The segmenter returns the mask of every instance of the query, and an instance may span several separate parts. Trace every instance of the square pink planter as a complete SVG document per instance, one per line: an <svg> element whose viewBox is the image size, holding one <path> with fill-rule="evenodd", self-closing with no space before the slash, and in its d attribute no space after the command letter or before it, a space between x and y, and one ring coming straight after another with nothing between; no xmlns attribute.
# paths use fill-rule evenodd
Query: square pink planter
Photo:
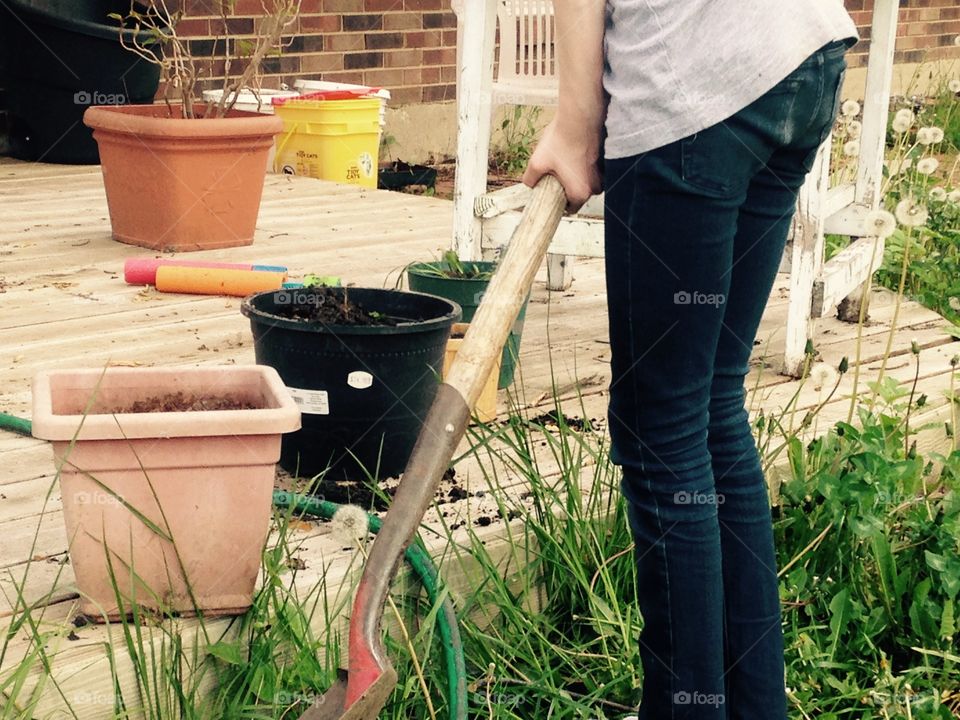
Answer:
<svg viewBox="0 0 960 720"><path fill-rule="evenodd" d="M192 368L118 368L40 372L33 386L33 434L52 443L55 463L58 468L69 547L83 612L95 619L115 619L130 612L132 603L161 612L213 615L238 614L250 606L268 530L281 434L300 428L300 413L274 369L262 366L221 366ZM254 405L256 409L113 414L110 409L128 407L131 402L178 392L191 396L238 398ZM118 605L115 584L123 600Z"/></svg>

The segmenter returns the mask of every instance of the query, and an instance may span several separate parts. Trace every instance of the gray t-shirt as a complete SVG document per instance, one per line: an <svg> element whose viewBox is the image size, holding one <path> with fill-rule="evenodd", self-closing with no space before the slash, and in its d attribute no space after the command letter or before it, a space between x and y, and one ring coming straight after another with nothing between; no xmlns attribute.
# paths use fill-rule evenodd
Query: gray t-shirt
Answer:
<svg viewBox="0 0 960 720"><path fill-rule="evenodd" d="M699 132L735 114L776 85L816 50L834 40L858 37L856 28L840 0L607 0L604 86L610 97L607 114L605 156L610 159L635 155Z"/></svg>

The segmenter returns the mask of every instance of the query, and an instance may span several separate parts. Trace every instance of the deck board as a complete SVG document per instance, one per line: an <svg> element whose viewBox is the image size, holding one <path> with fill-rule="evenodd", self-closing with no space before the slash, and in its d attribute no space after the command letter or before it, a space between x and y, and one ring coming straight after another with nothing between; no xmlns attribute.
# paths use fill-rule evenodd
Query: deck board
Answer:
<svg viewBox="0 0 960 720"><path fill-rule="evenodd" d="M249 325L235 298L170 295L123 284L122 263L127 257L151 257L154 253L112 241L99 169L21 163L0 158L0 397L0 411L30 415L30 377L41 368L116 365L254 363ZM294 278L311 272L340 275L347 283L376 287L393 286L406 263L436 256L449 245L453 212L448 202L431 198L360 189L303 178L269 175L253 246L195 253L189 257L288 265ZM548 293L541 269L527 314L518 375L523 383L500 395L502 411L510 401L535 413L550 406L554 388L564 400L566 414L604 420L609 373L609 352L601 260L578 260L571 291ZM72 570L66 559L67 544L49 448L41 441L0 433L0 628L7 627L19 591L28 602L45 605L44 628L64 628L76 612ZM922 347L918 392L927 393L930 403L913 423L942 422L948 414L949 359L958 348L943 332L944 320L916 303L903 302L887 373L903 382L914 378L911 339ZM747 381L751 412L781 413L795 395L795 422L824 399L823 392L776 373L785 332L787 278L779 277L765 312ZM88 626L77 632L78 640L68 642L63 631L50 644L55 649L54 671L66 696L109 697L112 692L103 643L109 640L107 628ZM307 523L296 533L307 567L297 585L306 591L329 565L332 592L348 598L357 563L329 536L324 523ZM852 385L857 327L829 317L815 322L815 344L822 361L835 365L848 356L852 367L808 436L846 417ZM876 374L886 343L893 311L892 294L877 290L872 297L871 320L861 331L861 393ZM468 592L472 573L467 533L455 533L452 547L427 531L427 548L444 559L443 572L455 596ZM467 457L457 467L458 479L471 494L488 488L487 473L495 473L505 493L522 493L522 477L494 453L480 462ZM424 526L436 532L441 521L471 523L481 514L497 513L489 493L434 508ZM522 572L506 538L520 528L496 522L487 527L470 526L510 574ZM62 702L53 688L45 688L37 717L54 714ZM82 718L106 717L110 704L90 702L78 706ZM128 658L117 649L120 686L132 688L133 678ZM547 449L538 449L541 472L551 478L559 469ZM922 450L944 449L943 432L924 433ZM28 645L21 635L4 667L9 668ZM184 633L194 632L195 622L183 620ZM211 629L226 631L228 621L217 621Z"/></svg>

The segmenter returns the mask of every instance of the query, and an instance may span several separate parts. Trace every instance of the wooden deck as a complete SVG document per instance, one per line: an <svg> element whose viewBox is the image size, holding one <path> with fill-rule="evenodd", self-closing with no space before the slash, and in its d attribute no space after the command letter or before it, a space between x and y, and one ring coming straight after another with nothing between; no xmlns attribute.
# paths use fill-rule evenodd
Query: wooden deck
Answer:
<svg viewBox="0 0 960 720"><path fill-rule="evenodd" d="M123 284L122 260L153 253L112 241L99 168L33 165L0 159L0 411L29 416L31 374L42 368L119 365L252 363L254 359L248 321L239 313L239 299L164 294ZM48 645L58 689L48 682L34 711L36 717L59 717L65 698L74 700L78 718L109 717L113 692L104 644L110 642L110 629L100 626L72 627L76 596L49 449L44 442L0 432L0 630L8 628L17 594L44 607L42 627L51 633ZM269 176L254 245L245 248L199 253L190 257L288 265L294 278L310 272L338 275L353 285L392 286L406 263L436 256L451 243L452 209L447 201L380 191L366 191L304 178ZM603 417L609 370L601 260L581 260L575 265L575 285L566 293L547 293L542 272L534 291L525 327L515 401L528 407L550 404L553 390L570 401L566 414ZM957 352L936 314L908 301L902 305L888 375L903 380L914 378L910 341L922 347L918 391L928 395L926 411L911 424L948 418L949 358ZM748 384L751 410L777 413L798 392L796 422L822 399L820 390L776 374L786 314L786 278L781 278L774 289L763 322ZM330 589L356 574L356 557L330 538L324 523L305 523L297 532L306 567L298 582L309 588L326 571ZM846 356L852 364L833 400L822 409L815 432L846 416L853 379L856 327L826 318L818 326L814 343L823 361L835 366ZM879 290L872 301L872 321L863 329L860 389L877 374L894 308L890 294ZM452 553L435 539L427 542L437 555L445 555L444 573L455 595L470 586L469 553ZM470 520L495 507L489 495L445 504L446 521ZM465 459L456 470L466 489L486 487L477 461ZM497 522L476 530L492 554L505 545L505 525ZM30 644L22 631L13 642L0 674L17 665ZM134 681L129 658L115 645L120 687L132 689ZM943 430L924 434L925 450L941 446ZM342 599L350 596L349 581L337 591ZM207 625L226 630L227 620ZM44 674L37 669L30 681L36 683ZM184 638L193 625L183 620Z"/></svg>

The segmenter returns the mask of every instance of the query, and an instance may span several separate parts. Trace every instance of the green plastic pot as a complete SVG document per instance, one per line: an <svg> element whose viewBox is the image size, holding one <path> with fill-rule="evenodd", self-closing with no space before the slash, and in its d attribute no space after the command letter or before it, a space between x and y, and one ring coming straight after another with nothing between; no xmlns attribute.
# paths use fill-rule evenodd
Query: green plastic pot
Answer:
<svg viewBox="0 0 960 720"><path fill-rule="evenodd" d="M412 264L407 267L407 279L410 290L438 296L454 301L463 309L463 322L467 323L471 322L490 281L489 279L459 278L446 277L439 273L451 270L448 262L422 262ZM498 388L503 389L513 383L527 304L525 301L504 346L498 383ZM483 261L462 261L465 270L492 273L496 268L496 263Z"/></svg>

